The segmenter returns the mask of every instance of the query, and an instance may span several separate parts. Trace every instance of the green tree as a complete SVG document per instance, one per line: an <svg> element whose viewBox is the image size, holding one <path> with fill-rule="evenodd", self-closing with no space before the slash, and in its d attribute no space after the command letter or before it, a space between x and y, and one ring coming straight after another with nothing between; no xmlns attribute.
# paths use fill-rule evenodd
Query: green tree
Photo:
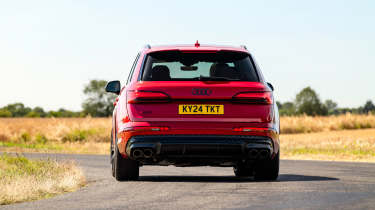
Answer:
<svg viewBox="0 0 375 210"><path fill-rule="evenodd" d="M33 108L32 112L36 113L36 114L40 116L38 117L46 117L46 114L43 108L39 107L34 107L36 108Z"/></svg>
<svg viewBox="0 0 375 210"><path fill-rule="evenodd" d="M81 112L75 112L71 111L61 108L57 111L50 111L45 115L48 117L57 117L55 118L63 117L67 118L72 117L84 117Z"/></svg>
<svg viewBox="0 0 375 210"><path fill-rule="evenodd" d="M26 117L37 118L41 117L40 114L34 111L32 111L28 112L25 116Z"/></svg>
<svg viewBox="0 0 375 210"><path fill-rule="evenodd" d="M23 117L27 115L31 110L31 108L23 106L25 105L21 103L13 103L15 104L10 104L3 108L11 112L13 117Z"/></svg>
<svg viewBox="0 0 375 210"><path fill-rule="evenodd" d="M338 111L336 110L337 108L337 103L332 100L329 99L325 101L324 105L327 110L328 114L334 114Z"/></svg>
<svg viewBox="0 0 375 210"><path fill-rule="evenodd" d="M37 117L37 118L41 117L45 117L46 115L46 114L43 109L44 108L38 107L36 107L33 109L24 116L29 117L35 117L33 118Z"/></svg>
<svg viewBox="0 0 375 210"><path fill-rule="evenodd" d="M56 111L50 111L47 113L47 117L57 117L55 118L60 117L61 117L61 114Z"/></svg>
<svg viewBox="0 0 375 210"><path fill-rule="evenodd" d="M328 112L326 107L321 103L319 97L315 91L310 87L307 87L302 90L296 95L295 103L296 109L298 114L304 114L313 116L318 115L327 115Z"/></svg>
<svg viewBox="0 0 375 210"><path fill-rule="evenodd" d="M297 114L296 113L295 106L293 102L286 102L282 104L280 109L279 110L280 115L284 116L285 115L289 116Z"/></svg>
<svg viewBox="0 0 375 210"><path fill-rule="evenodd" d="M76 112L67 110L62 108L61 107L58 111L59 114L60 112L60 116L63 117L80 117L80 112Z"/></svg>
<svg viewBox="0 0 375 210"><path fill-rule="evenodd" d="M5 108L1 108L0 111L0 117L12 117L12 113L10 111Z"/></svg>
<svg viewBox="0 0 375 210"><path fill-rule="evenodd" d="M105 87L107 83L107 81L103 80L91 80L89 84L85 86L84 91L84 93L87 97L83 104L82 103L83 112L94 117L106 117L111 115L114 107L113 108L113 103L116 97L116 95L108 93L105 92Z"/></svg>
<svg viewBox="0 0 375 210"><path fill-rule="evenodd" d="M375 111L375 106L371 100L370 100L366 101L366 102L363 108L363 113L367 113Z"/></svg>

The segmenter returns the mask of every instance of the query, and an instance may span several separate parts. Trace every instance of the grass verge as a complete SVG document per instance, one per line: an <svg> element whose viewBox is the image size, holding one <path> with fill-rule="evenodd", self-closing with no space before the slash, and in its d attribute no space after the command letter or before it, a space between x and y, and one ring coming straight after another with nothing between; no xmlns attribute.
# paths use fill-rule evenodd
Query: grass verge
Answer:
<svg viewBox="0 0 375 210"><path fill-rule="evenodd" d="M281 148L281 157L284 159L296 159L315 160L338 161L374 162L375 162L375 129L362 129L360 130L354 130L332 131L304 134L285 134L280 136Z"/></svg>
<svg viewBox="0 0 375 210"><path fill-rule="evenodd" d="M97 142L59 142L37 143L29 143L1 142L0 140L0 151L2 152L31 153L35 152L40 153L57 153L78 154L109 154L109 143Z"/></svg>
<svg viewBox="0 0 375 210"><path fill-rule="evenodd" d="M85 185L85 178L82 171L72 162L58 162L51 160L31 160L21 156L11 156L5 153L0 156L0 205L8 204L25 201L35 200L50 197L61 193L73 191Z"/></svg>

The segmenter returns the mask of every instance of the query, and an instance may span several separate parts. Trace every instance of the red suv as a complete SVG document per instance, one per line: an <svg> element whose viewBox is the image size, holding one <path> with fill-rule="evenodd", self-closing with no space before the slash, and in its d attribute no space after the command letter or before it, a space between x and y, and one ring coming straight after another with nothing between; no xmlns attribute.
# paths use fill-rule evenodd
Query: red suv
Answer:
<svg viewBox="0 0 375 210"><path fill-rule="evenodd" d="M194 45L180 45L151 47L147 46L137 55L125 86L121 88L120 81L112 81L107 84L106 91L118 94L113 115L113 125L111 145L111 152L112 174L118 180L136 180L139 176L139 167L144 165L207 166L214 166L233 167L235 175L240 177L253 176L257 180L276 180L279 172L279 121L278 110L273 95L273 88L271 84L266 82L259 68L250 52L245 47L201 46L198 42Z"/></svg>

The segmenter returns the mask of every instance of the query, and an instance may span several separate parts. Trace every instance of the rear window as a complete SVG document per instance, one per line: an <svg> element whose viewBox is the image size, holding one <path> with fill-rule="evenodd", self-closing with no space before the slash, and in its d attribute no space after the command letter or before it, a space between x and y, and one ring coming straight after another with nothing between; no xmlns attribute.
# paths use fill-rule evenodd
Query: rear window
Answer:
<svg viewBox="0 0 375 210"><path fill-rule="evenodd" d="M239 52L225 52L221 51L217 52L198 52L164 51L166 52L157 52L148 54L144 67L142 77L142 81L250 81L257 82L259 79L250 57L248 54Z"/></svg>

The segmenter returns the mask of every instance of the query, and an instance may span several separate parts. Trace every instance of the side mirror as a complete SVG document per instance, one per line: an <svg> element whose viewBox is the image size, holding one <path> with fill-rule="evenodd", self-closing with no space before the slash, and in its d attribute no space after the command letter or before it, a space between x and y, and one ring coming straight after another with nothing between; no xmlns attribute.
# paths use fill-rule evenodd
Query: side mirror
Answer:
<svg viewBox="0 0 375 210"><path fill-rule="evenodd" d="M108 82L106 86L105 91L108 92L114 93L118 95L119 94L121 90L121 86L120 81L116 80L117 81L112 81Z"/></svg>
<svg viewBox="0 0 375 210"><path fill-rule="evenodd" d="M267 81L267 85L272 89L270 90L274 91L274 88L272 84L268 82Z"/></svg>

